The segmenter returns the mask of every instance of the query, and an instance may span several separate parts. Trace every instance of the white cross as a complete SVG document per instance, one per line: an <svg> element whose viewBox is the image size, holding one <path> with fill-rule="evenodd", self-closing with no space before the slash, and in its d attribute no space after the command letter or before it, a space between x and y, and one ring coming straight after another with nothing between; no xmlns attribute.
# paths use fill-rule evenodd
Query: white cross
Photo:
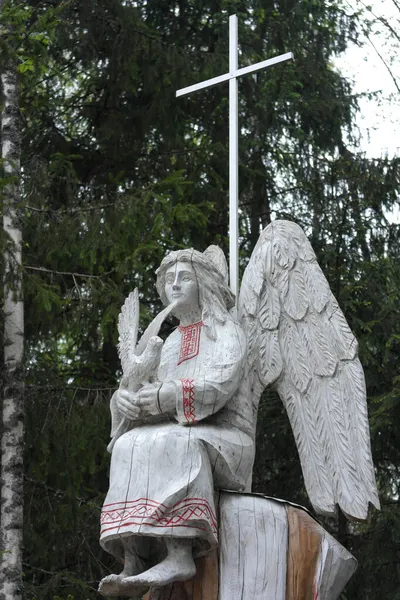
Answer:
<svg viewBox="0 0 400 600"><path fill-rule="evenodd" d="M236 15L230 15L229 20L229 73L225 74L176 91L176 98L229 80L229 259L230 287L237 298L238 286L238 251L239 247L238 224L238 85L237 78L241 76L293 58L293 54L290 52L255 64L238 70L238 21Z"/></svg>

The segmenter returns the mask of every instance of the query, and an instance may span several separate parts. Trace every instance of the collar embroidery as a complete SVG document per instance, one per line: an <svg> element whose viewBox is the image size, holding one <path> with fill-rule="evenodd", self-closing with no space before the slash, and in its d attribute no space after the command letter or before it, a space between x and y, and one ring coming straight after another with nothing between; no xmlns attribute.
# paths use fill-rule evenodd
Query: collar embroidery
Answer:
<svg viewBox="0 0 400 600"><path fill-rule="evenodd" d="M201 329L203 325L203 321L199 321L199 322L185 326L179 326L178 328L181 333L181 339L180 352L179 356L178 365L185 361L193 358L199 354L200 341Z"/></svg>

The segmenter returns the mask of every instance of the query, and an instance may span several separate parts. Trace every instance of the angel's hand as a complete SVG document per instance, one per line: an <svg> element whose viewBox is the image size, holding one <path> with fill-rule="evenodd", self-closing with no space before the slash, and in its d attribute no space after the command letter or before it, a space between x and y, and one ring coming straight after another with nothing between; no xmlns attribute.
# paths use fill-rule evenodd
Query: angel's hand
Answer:
<svg viewBox="0 0 400 600"><path fill-rule="evenodd" d="M173 413L175 411L176 403L176 391L175 386L171 383L157 383L159 384L144 386L136 395L136 404L145 415L153 415Z"/></svg>
<svg viewBox="0 0 400 600"><path fill-rule="evenodd" d="M140 415L140 409L137 405L137 395L132 393L125 389L120 389L116 391L115 399L117 408L123 415L129 419L134 421L139 419Z"/></svg>

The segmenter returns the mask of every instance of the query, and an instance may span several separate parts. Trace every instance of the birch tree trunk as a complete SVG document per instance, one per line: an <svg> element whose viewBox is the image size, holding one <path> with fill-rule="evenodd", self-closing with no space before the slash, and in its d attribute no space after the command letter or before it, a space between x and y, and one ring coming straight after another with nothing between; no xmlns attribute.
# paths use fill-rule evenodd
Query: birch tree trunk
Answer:
<svg viewBox="0 0 400 600"><path fill-rule="evenodd" d="M0 581L0 600L20 600L22 596L22 541L23 507L23 386L22 366L24 337L24 324L22 290L21 251L22 235L19 217L20 191L19 187L20 173L20 126L18 102L17 74L14 64L6 66L1 76L2 97L1 132L2 157L5 176L9 181L3 192L4 208L3 215L4 239L4 376L2 419L1 462L1 558ZM4 3L0 1L0 10Z"/></svg>

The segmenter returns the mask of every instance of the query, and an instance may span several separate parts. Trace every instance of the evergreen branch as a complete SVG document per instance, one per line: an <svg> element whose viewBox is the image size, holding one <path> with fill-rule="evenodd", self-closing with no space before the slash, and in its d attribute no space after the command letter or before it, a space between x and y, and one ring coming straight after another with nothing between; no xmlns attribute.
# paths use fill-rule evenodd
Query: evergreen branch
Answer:
<svg viewBox="0 0 400 600"><path fill-rule="evenodd" d="M46 82L53 78L58 76L72 66L75 66L75 60L70 60L72 61L67 62L64 66L59 68L57 72L50 73L50 74L44 77L36 83L36 87L37 87L41 84Z"/></svg>
<svg viewBox="0 0 400 600"><path fill-rule="evenodd" d="M178 49L179 54L188 57L203 55L208 55L212 52L203 48L183 49L169 40L164 40L160 35L141 30L134 27L129 27L130 31L137 34L158 44L162 47L170 48L171 46ZM196 33L196 29L195 25L192 25L186 35L189 39L191 34ZM211 53L217 56L221 54L219 53L213 52ZM210 19L211 17L208 18L207 24Z"/></svg>
<svg viewBox="0 0 400 600"><path fill-rule="evenodd" d="M107 187L111 183L105 184L99 184L95 185L85 182L80 181L68 176L55 175L52 180L58 180L73 184L77 186L91 189L96 190L100 189L101 190Z"/></svg>
<svg viewBox="0 0 400 600"><path fill-rule="evenodd" d="M400 13L400 3L397 2L397 0L392 0L392 1L395 6L399 11Z"/></svg>
<svg viewBox="0 0 400 600"><path fill-rule="evenodd" d="M82 534L83 540L88 549L90 554L97 564L98 565L104 570L105 569L109 570L105 564L100 560L97 558L92 549L84 534Z"/></svg>
<svg viewBox="0 0 400 600"><path fill-rule="evenodd" d="M367 33L366 36L369 42L373 48L383 64L387 70L398 92L400 93L400 87L398 84L395 76L388 64L383 57L373 42L371 38Z"/></svg>
<svg viewBox="0 0 400 600"><path fill-rule="evenodd" d="M363 0L358 0L371 14L375 19L380 21L392 34L398 41L400 41L400 37L396 30L392 27L390 23L385 17L375 14L372 9L371 6L367 6ZM399 5L398 8L400 9Z"/></svg>
<svg viewBox="0 0 400 600"><path fill-rule="evenodd" d="M68 496L67 492L65 491L54 488L41 481L37 481L25 475L24 476L24 480L29 483L33 484L34 486L38 485L43 488L48 492L51 492L55 497L60 498L64 498ZM85 504L89 504L95 500L96 500L97 496L91 498L85 499L75 495L75 498L80 505Z"/></svg>
<svg viewBox="0 0 400 600"><path fill-rule="evenodd" d="M48 574L54 576L58 574L60 572L58 571L51 571L43 569L38 567L34 567L25 562L23 562L23 566L29 569L46 574Z"/></svg>
<svg viewBox="0 0 400 600"><path fill-rule="evenodd" d="M28 389L33 390L41 390L64 391L71 391L80 392L78 391L87 392L103 392L112 393L115 391L115 387L98 387L100 388L92 387L84 387L65 385L40 385L28 384L24 386L25 393Z"/></svg>
<svg viewBox="0 0 400 600"><path fill-rule="evenodd" d="M37 567L35 567L23 561L23 566L27 569L46 574L50 575L54 577L62 576L61 577L68 580L68 573L71 573L70 568L66 568L55 571L51 571L47 570ZM97 585L98 583L97 579L96 581L82 582L90 589L92 589L90 584ZM97 560L98 564L102 564L101 562ZM62 575L65 571L66 575ZM59 587L65 587L64 585ZM74 575L75 578L75 574Z"/></svg>
<svg viewBox="0 0 400 600"><path fill-rule="evenodd" d="M24 267L25 270L30 270L53 274L58 275L66 276L70 276L73 278L78 277L83 278L98 279L102 279L107 276L114 272L114 268L103 275L98 275L86 274L74 272L60 271L56 270L48 269L44 267L38 267L26 265Z"/></svg>
<svg viewBox="0 0 400 600"><path fill-rule="evenodd" d="M122 201L122 197L115 202L107 203L102 205L83 207L67 209L59 209L55 210L50 208L39 208L28 205L22 205L22 208L33 212L49 214L79 214L83 212L87 212L106 209L106 208L115 207L116 203ZM101 187L100 185L95 187Z"/></svg>

